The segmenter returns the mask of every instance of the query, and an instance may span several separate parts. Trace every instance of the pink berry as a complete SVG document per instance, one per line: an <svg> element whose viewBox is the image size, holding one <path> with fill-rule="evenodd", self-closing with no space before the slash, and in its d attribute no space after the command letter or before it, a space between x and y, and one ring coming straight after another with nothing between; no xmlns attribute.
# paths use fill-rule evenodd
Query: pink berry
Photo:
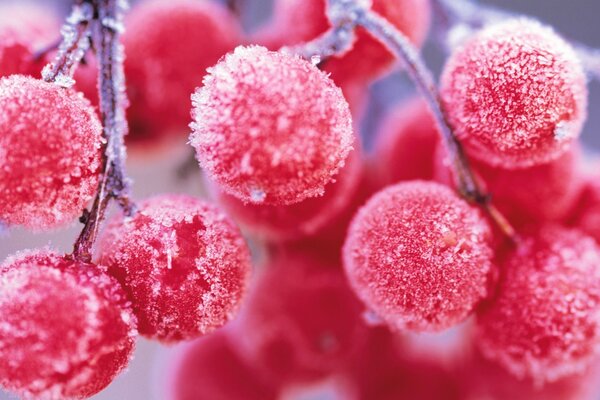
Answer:
<svg viewBox="0 0 600 400"><path fill-rule="evenodd" d="M587 94L585 73L573 49L550 28L528 19L514 19L486 28L453 53L445 67L441 80L441 96L451 125L472 156L493 165L508 168L518 168L529 167L554 160L564 153L579 135L586 116Z"/></svg>
<svg viewBox="0 0 600 400"><path fill-rule="evenodd" d="M34 250L8 258L0 267L0 385L7 390L15 392L26 398L47 399L77 399L89 397L103 389L127 366L134 349L136 332L135 319L125 294L116 281L105 274L102 267L71 260L48 250Z"/></svg>
<svg viewBox="0 0 600 400"><path fill-rule="evenodd" d="M351 117L348 105L341 92L326 75L309 62L295 56L269 51L262 46L239 47L210 69L203 86L192 97L194 107L191 139L201 166L213 180L220 184L224 191L246 202L274 205L288 205L323 194L325 185L329 183L343 166L354 142Z"/></svg>
<svg viewBox="0 0 600 400"><path fill-rule="evenodd" d="M421 98L415 98L392 109L382 124L377 134L372 157L373 170L375 177L381 186L392 184L401 181L418 179L431 180L434 175L435 155L440 136L427 104Z"/></svg>
<svg viewBox="0 0 600 400"><path fill-rule="evenodd" d="M0 79L0 194L0 219L11 225L21 225L36 229L51 228L66 224L78 216L96 192L101 162L102 127L90 103L75 91L67 89L29 77L14 75Z"/></svg>
<svg viewBox="0 0 600 400"><path fill-rule="evenodd" d="M235 337L231 339L223 332L216 333L192 342L179 350L169 368L168 398L172 400L274 400L278 399L276 388L264 381L257 374L252 365L244 362L234 351L231 342Z"/></svg>
<svg viewBox="0 0 600 400"><path fill-rule="evenodd" d="M600 340L600 250L593 240L579 232L560 228L546 227L538 233L522 239L518 248L508 255L503 263L503 276L497 294L490 306L478 318L478 345L484 356L499 363L517 377L527 377L537 382L552 381L580 372L585 369L596 355Z"/></svg>
<svg viewBox="0 0 600 400"><path fill-rule="evenodd" d="M461 399L466 400L497 399L526 400L591 400L596 398L598 384L594 382L598 374L597 368L592 368L584 373L563 378L557 381L540 385L530 379L519 379L508 372L503 367L492 361L487 360L477 351L469 351L461 365L455 368L456 374L461 382L462 392Z"/></svg>
<svg viewBox="0 0 600 400"><path fill-rule="evenodd" d="M459 323L469 316L478 302L487 294L488 276L491 270L490 228L477 210L469 205L448 188L432 182L411 181L391 186L374 195L359 211L351 223L343 252L346 272L355 291L368 308L394 328L421 331L433 331L445 329Z"/></svg>
<svg viewBox="0 0 600 400"><path fill-rule="evenodd" d="M60 36L58 20L51 10L37 4L24 2L0 3L0 77L15 74L21 74L39 77L44 64L43 59L36 60L35 53L45 48Z"/></svg>
<svg viewBox="0 0 600 400"><path fill-rule="evenodd" d="M256 204L245 204L240 200L217 189L216 190L219 203L237 222L258 237L274 242L278 242L314 236L319 234L339 220L348 208L352 207L352 201L356 196L363 172L361 156L354 151L349 156L345 166L341 169L335 180L326 185L323 196L306 199L299 203L279 206Z"/></svg>
<svg viewBox="0 0 600 400"><path fill-rule="evenodd" d="M279 248L259 277L239 318L233 326L237 346L245 359L271 381L288 383L309 381L325 377L350 361L364 339L367 330L361 318L359 303L352 293L339 269L331 268L337 266L308 253Z"/></svg>
<svg viewBox="0 0 600 400"><path fill-rule="evenodd" d="M326 0L276 0L274 4L273 21L262 31L258 35L259 41L269 43L272 48L278 48L284 45L296 45L314 39L331 27L326 15ZM333 73L333 79L340 84L350 81L362 81L377 77L387 70L394 62L394 57L385 46L359 27L357 37L352 49L344 55L330 59L324 65L325 70ZM408 36L411 41L417 45L422 44L428 31L430 20L430 5L428 0L373 0L372 8Z"/></svg>
<svg viewBox="0 0 600 400"><path fill-rule="evenodd" d="M128 141L143 141L154 140L174 132L187 132L189 123L190 95L202 82L206 69L214 64L226 53L234 48L241 40L241 29L233 16L222 6L214 1L175 0L171 1L154 0L139 3L128 15L126 22L127 29L123 37L126 54L125 69L128 85L128 93L131 105L127 112L131 130Z"/></svg>
<svg viewBox="0 0 600 400"><path fill-rule="evenodd" d="M195 338L222 326L235 315L245 291L250 273L250 260L249 251L237 227L219 209L200 200L182 195L163 195L148 199L139 205L139 209L130 219L119 215L109 223L100 241L99 257L101 265L106 265L110 273L122 284L132 300L134 311L138 317L140 334L166 342Z"/></svg>
<svg viewBox="0 0 600 400"><path fill-rule="evenodd" d="M575 206L585 180L580 176L579 165L581 157L580 147L576 144L556 160L547 163L521 169L507 169L500 167L494 167L477 160L472 160L471 166L483 183L492 197L493 203L514 226L521 227L543 222L563 220ZM445 154L445 149L439 147L437 156L439 159L435 178L454 187L451 165L439 165L450 162L440 154Z"/></svg>
<svg viewBox="0 0 600 400"><path fill-rule="evenodd" d="M587 177L581 195L575 208L574 216L572 216L573 221L571 221L573 225L600 243L600 182L597 173L594 173Z"/></svg>

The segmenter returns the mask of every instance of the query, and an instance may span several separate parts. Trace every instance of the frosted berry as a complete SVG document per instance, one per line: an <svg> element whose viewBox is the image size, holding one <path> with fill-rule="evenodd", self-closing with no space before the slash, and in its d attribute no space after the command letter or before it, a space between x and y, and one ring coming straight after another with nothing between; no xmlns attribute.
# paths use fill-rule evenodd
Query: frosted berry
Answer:
<svg viewBox="0 0 600 400"><path fill-rule="evenodd" d="M514 19L486 28L453 53L445 67L441 80L441 96L451 125L471 156L493 165L508 168L523 168L551 161L557 158L567 150L574 139L579 136L586 114L587 98L586 77L580 62L572 48L550 28L528 19Z"/></svg>
<svg viewBox="0 0 600 400"><path fill-rule="evenodd" d="M352 204L361 183L363 168L361 156L354 151L349 156L347 162L333 181L326 185L323 196L306 199L297 204L276 206L257 204L245 204L240 200L217 189L217 195L219 203L238 223L257 236L275 242L297 239L318 234L336 222Z"/></svg>
<svg viewBox="0 0 600 400"><path fill-rule="evenodd" d="M220 331L186 345L178 351L169 367L169 379L167 387L168 393L166 397L173 400L274 400L278 399L276 384L263 380L255 371L252 365L244 362L235 352L230 342L230 338L224 333Z"/></svg>
<svg viewBox="0 0 600 400"><path fill-rule="evenodd" d="M101 264L108 267L110 273L122 284L132 300L134 311L138 317L140 334L167 342L195 338L222 326L234 316L242 299L250 273L250 258L248 249L236 226L219 209L200 200L182 195L163 195L140 202L138 212L131 218L116 217L108 225L100 240L99 258Z"/></svg>
<svg viewBox="0 0 600 400"><path fill-rule="evenodd" d="M369 309L394 328L421 331L433 331L445 329L461 322L472 312L475 306L487 293L488 275L491 269L492 251L489 244L490 230L477 209L469 205L448 188L432 182L411 181L388 187L374 195L358 212L351 224L343 251L345 269L353 288Z"/></svg>
<svg viewBox="0 0 600 400"><path fill-rule="evenodd" d="M346 364L356 353L365 337L367 330L361 318L360 306L339 270L330 267L329 262L303 252L291 251L281 247L273 256L256 283L236 323L232 326L235 330L233 336L241 354L268 379L286 383L305 382L324 377Z"/></svg>
<svg viewBox="0 0 600 400"><path fill-rule="evenodd" d="M103 389L126 367L133 352L136 334L135 319L125 294L117 282L104 273L102 267L70 260L49 250L36 250L9 257L0 267L0 385L5 389L17 393L25 398L48 399L58 400L87 398Z"/></svg>
<svg viewBox="0 0 600 400"><path fill-rule="evenodd" d="M546 227L538 233L523 239L520 246L508 256L503 264L504 275L496 297L488 308L478 318L478 345L484 356L499 363L517 377L527 377L537 382L551 381L583 371L590 363L597 353L600 337L600 251L593 239L578 232L559 228Z"/></svg>
<svg viewBox="0 0 600 400"><path fill-rule="evenodd" d="M21 74L39 77L44 64L43 59L37 60L35 56L37 51L42 50L59 37L59 24L55 15L45 7L31 3L14 1L0 4L0 77L15 74Z"/></svg>
<svg viewBox="0 0 600 400"><path fill-rule="evenodd" d="M196 149L200 165L214 181L221 185L224 191L246 202L276 205L297 203L307 198L322 195L325 187L339 171L352 147L354 139L349 107L341 92L326 75L309 62L298 57L269 51L261 46L239 47L210 69L203 86L193 96L193 117L191 143Z"/></svg>
<svg viewBox="0 0 600 400"><path fill-rule="evenodd" d="M508 169L490 166L484 162L472 159L471 167L484 183L492 197L493 203L514 226L521 227L542 222L553 221L557 222L563 220L572 210L578 200L584 181L578 168L581 158L581 151L577 143L556 160L547 163L521 169ZM448 164L448 160L440 159L437 166L436 176L438 180L450 185L454 185L451 166L442 164ZM437 157L442 157L440 153L445 155L445 151L440 145Z"/></svg>
<svg viewBox="0 0 600 400"><path fill-rule="evenodd" d="M381 125L377 134L372 157L373 171L380 185L384 186L401 181L418 179L429 180L434 177L435 154L440 137L433 118L430 113L428 106L422 99L417 98L393 108Z"/></svg>
<svg viewBox="0 0 600 400"><path fill-rule="evenodd" d="M269 44L273 49L286 45L296 45L314 39L331 27L326 15L326 0L276 0L274 3L273 20L265 29L258 34L258 40ZM356 41L350 51L342 56L334 57L324 63L323 68L333 74L333 79L339 84L350 81L362 81L377 77L387 70L394 62L394 57L385 46L361 28L358 28ZM430 5L428 0L372 0L372 6L373 10L384 17L409 38L416 45L422 44L428 31L430 20Z"/></svg>
<svg viewBox="0 0 600 400"><path fill-rule="evenodd" d="M234 48L241 40L241 29L232 14L221 5L212 1L178 0L168 1L154 0L139 3L128 15L126 22L127 29L123 37L126 54L125 66L130 104L128 111L128 118L131 128L128 141L144 141L153 140L178 131L182 133L188 132L190 101L190 95L196 87L201 85L206 69L214 64L226 53Z"/></svg>
<svg viewBox="0 0 600 400"><path fill-rule="evenodd" d="M30 77L15 75L0 79L0 220L10 225L21 225L36 229L51 228L66 224L76 218L96 192L101 162L102 127L90 103L74 91Z"/></svg>

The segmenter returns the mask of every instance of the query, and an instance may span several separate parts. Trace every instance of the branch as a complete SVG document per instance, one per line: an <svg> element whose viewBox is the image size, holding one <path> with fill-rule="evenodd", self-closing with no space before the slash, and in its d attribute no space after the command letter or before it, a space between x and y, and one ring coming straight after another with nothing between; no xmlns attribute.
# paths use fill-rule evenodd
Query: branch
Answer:
<svg viewBox="0 0 600 400"><path fill-rule="evenodd" d="M93 17L94 11L92 5L84 2L78 1L74 5L71 13L67 19L61 30L62 40L58 46L58 51L53 61L45 67L42 72L42 78L47 82L53 82L63 87L70 88L75 82L72 77L75 69L80 62L90 46L90 39L89 24ZM43 50L45 53L53 48Z"/></svg>
<svg viewBox="0 0 600 400"><path fill-rule="evenodd" d="M78 260L87 261L91 260L91 251L98 234L99 226L105 215L106 208L111 199L116 199L124 210L127 215L132 215L135 207L128 197L129 191L129 182L125 175L124 161L126 157L124 143L124 136L127 131L125 115L126 96L124 91L123 50L119 40L122 29L122 15L128 4L123 0L90 0L94 11L94 17L90 24L99 64L100 113L105 141L102 169L102 176L91 211L84 213L82 220L85 225L74 246L73 257Z"/></svg>

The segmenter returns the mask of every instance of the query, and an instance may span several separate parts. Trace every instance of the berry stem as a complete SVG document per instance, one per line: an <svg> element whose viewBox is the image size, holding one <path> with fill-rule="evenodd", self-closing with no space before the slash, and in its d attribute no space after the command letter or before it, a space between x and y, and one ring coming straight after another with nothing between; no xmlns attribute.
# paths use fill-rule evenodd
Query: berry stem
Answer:
<svg viewBox="0 0 600 400"><path fill-rule="evenodd" d="M58 51L53 61L44 68L42 72L42 78L47 82L53 82L64 87L70 87L74 84L73 75L75 69L82 59L85 53L90 48L90 37L89 26L90 22L93 17L93 8L91 4L81 1L77 1L74 5L72 10L61 30L62 36L62 40L58 45L54 44L50 47L42 51L41 55L54 48L58 47Z"/></svg>
<svg viewBox="0 0 600 400"><path fill-rule="evenodd" d="M98 85L100 93L100 111L105 143L102 167L102 176L91 211L84 213L82 220L85 225L74 246L73 256L76 260L85 261L91 260L91 251L98 234L99 225L104 218L106 209L111 199L116 199L128 216L134 212L135 207L128 197L129 189L129 182L125 174L124 162L126 156L124 142L124 136L127 131L125 116L126 95L124 90L123 53L122 46L119 41L119 37L122 31L122 14L127 5L125 0L91 0L94 11L91 23L91 30L99 64L99 72Z"/></svg>
<svg viewBox="0 0 600 400"><path fill-rule="evenodd" d="M488 214L506 236L512 240L516 240L516 233L514 229L506 219L494 206L491 202L491 197L483 188L480 182L476 179L462 146L449 125L441 103L435 82L431 73L422 60L417 49L410 42L407 37L386 20L373 11L361 0L329 0L328 7L328 16L334 27L321 38L323 43L335 42L338 48L344 48L352 39L354 35L345 35L345 29L341 31L344 35L338 37L339 44L327 37L340 32L340 27L350 26L353 30L355 26L361 26L388 47L404 64L410 76L426 100L436 120L439 130L451 159L458 192L468 201L480 205ZM321 39L308 43L308 50L319 50L318 44ZM321 48L326 56L333 55L327 52L332 48L325 46Z"/></svg>

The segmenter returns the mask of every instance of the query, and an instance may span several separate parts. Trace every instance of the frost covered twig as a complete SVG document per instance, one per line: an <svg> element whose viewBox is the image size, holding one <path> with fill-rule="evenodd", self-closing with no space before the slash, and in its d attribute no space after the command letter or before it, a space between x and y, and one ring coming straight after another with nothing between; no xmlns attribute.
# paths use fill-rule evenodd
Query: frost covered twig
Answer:
<svg viewBox="0 0 600 400"><path fill-rule="evenodd" d="M61 30L62 36L62 40L58 47L58 51L53 61L44 68L42 72L43 79L47 82L54 82L63 87L70 87L74 84L73 75L75 69L90 46L90 37L89 24L93 17L94 11L92 4L84 1L78 1L74 5L71 13L67 19Z"/></svg>
<svg viewBox="0 0 600 400"><path fill-rule="evenodd" d="M98 233L99 225L105 215L105 211L110 199L116 199L124 210L127 215L133 214L134 206L128 198L129 184L124 171L125 152L124 139L127 129L125 114L126 97L124 89L123 52L119 39L122 29L122 15L128 4L123 0L93 0L94 17L90 24L93 39L96 47L99 66L100 111L104 137L106 141L103 160L102 176L91 211L85 213L81 220L86 224L75 244L73 257L79 260L86 261L91 260L91 249Z"/></svg>

